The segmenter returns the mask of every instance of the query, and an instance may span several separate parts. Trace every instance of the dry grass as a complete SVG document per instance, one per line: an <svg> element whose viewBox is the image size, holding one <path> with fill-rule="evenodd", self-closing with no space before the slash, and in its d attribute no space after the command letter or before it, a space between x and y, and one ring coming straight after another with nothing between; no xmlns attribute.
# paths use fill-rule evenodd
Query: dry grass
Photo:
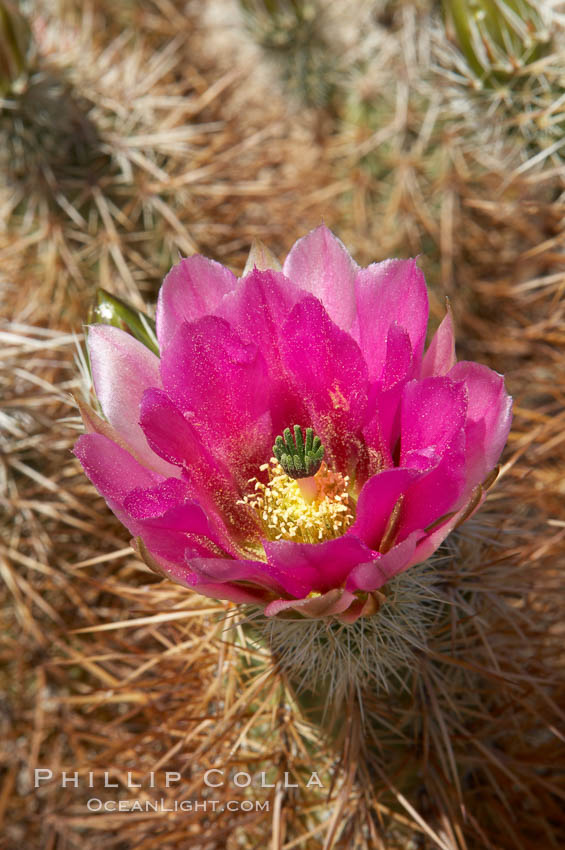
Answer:
<svg viewBox="0 0 565 850"><path fill-rule="evenodd" d="M0 566L3 581L0 692L0 848L182 850L252 848L337 848L499 850L558 848L565 842L563 811L563 612L565 417L562 216L560 172L531 177L486 170L471 178L459 160L446 183L431 183L426 199L405 181L406 192L385 196L379 178L356 167L346 136L315 142L316 116L292 113L278 92L266 98L256 82L245 90L231 53L215 61L198 18L180 28L181 3L146 1L112 15L110 3L96 3L95 36L87 57L100 56L104 20L109 43L126 20L135 21L141 35L118 55L119 69L134 68L110 103L99 93L114 80L112 62L72 67L72 87L93 101L89 113L110 151L109 132L128 138L127 120L117 114L145 75L149 54L170 66L144 97L166 92L180 99L155 114L169 129L190 126L190 163L185 148L163 152L154 141L132 149L169 175L165 181L134 161L131 180L122 182L116 158L106 157L102 197L93 190L80 207L71 177L62 178L69 203L93 225L86 231L50 202L16 206L7 218L0 253L4 291L0 362L2 498ZM339 231L363 263L404 240L402 253L421 249L427 221L433 254L427 270L435 286L432 308L439 317L443 293L449 292L458 327L459 355L481 360L504 372L517 404L504 475L475 521L456 538L457 562L446 560L440 571L445 614L432 625L417 668L402 675L407 687L391 694L365 694L365 728L355 700L345 707L342 734L332 744L306 720L267 650L250 644L235 609L158 580L134 557L125 532L90 486L69 451L80 427L69 394L78 388L73 339L60 327L79 326L92 288L99 280L139 302L152 293L180 237L240 269L252 235L258 235L279 253L320 218L342 217ZM214 765L266 775L277 787L251 792L227 784L210 795L214 800L270 799L270 812L88 813L89 788L31 787L29 770L36 765L84 773L115 770L122 798L179 800L203 796L203 771ZM78 52L72 5L66 4L71 45L50 54L52 64ZM129 770L134 781L157 770L159 789L124 789ZM137 126L147 130L154 114L140 96ZM182 773L181 782L161 793L166 770ZM372 199L382 197L392 215L376 217ZM302 785L316 769L325 789ZM163 213L159 200L177 215L180 229ZM185 40L167 54L173 30ZM300 787L280 787L286 771ZM111 788L94 796L115 798Z"/></svg>
<svg viewBox="0 0 565 850"><path fill-rule="evenodd" d="M281 96L249 84L254 65L248 58L234 64L229 55L217 57L195 15L181 13L172 3L144 3L138 11L148 14L145 30L123 30L104 14L105 4L87 6L78 17L69 14L60 20L48 14L53 5L39 3L35 29L39 57L21 94L8 98L0 115L0 224L5 232L0 242L0 263L18 261L20 273L37 280L32 292L16 287L12 297L12 315L35 321L76 321L96 284L139 303L139 294L152 299L166 271L179 256L199 251L240 267L254 237L270 239L274 250L285 250L299 234L318 224L327 208L329 169L322 147L315 140L315 123L310 115L291 116ZM152 26L160 13L161 28Z"/></svg>

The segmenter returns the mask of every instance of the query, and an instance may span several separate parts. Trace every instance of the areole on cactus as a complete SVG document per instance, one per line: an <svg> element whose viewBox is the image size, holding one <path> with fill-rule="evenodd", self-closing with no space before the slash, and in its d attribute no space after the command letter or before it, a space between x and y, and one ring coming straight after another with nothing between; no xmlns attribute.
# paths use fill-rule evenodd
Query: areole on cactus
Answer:
<svg viewBox="0 0 565 850"><path fill-rule="evenodd" d="M347 623L377 611L380 589L398 574L429 558L454 527L481 503L509 431L512 407L501 376L479 363L456 362L452 321L449 311L424 352L429 302L423 275L414 260L390 260L360 269L340 241L323 225L294 244L280 272L266 250L257 245L241 281L222 265L197 255L183 260L167 274L159 295L155 325L159 354L122 328L98 323L89 328L88 343L94 387L104 418L83 407L86 430L74 449L88 476L135 539L136 548L154 569L204 595L259 606L267 617L337 618ZM114 301L113 325L119 324L119 305Z"/></svg>

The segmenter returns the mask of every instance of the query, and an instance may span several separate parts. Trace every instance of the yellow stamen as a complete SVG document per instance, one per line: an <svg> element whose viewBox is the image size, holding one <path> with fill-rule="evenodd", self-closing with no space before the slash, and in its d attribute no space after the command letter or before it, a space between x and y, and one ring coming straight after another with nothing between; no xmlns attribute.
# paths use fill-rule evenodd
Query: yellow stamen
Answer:
<svg viewBox="0 0 565 850"><path fill-rule="evenodd" d="M252 508L259 520L265 537L272 540L292 540L297 542L316 543L336 538L344 534L355 518L348 491L350 477L331 471L324 462L314 477L299 481L286 475L277 460L273 457L269 463L262 466L261 471L269 471L269 482L265 484L255 479L249 481L251 492L240 501Z"/></svg>

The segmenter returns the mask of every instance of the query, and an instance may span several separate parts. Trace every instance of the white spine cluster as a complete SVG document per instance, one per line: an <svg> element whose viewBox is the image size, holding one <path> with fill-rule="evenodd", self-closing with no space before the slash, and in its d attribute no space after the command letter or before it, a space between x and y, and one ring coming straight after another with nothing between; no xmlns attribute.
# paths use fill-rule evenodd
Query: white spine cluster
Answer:
<svg viewBox="0 0 565 850"><path fill-rule="evenodd" d="M409 689L412 674L418 665L418 656L425 652L429 633L446 618L446 602L439 586L437 557L395 577L383 588L386 600L375 615L361 618L349 625L333 619L309 619L301 616L273 618L250 612L249 623L261 642L268 646L297 693L303 691L324 692L329 703L338 704L354 690L360 695L367 692L396 692Z"/></svg>

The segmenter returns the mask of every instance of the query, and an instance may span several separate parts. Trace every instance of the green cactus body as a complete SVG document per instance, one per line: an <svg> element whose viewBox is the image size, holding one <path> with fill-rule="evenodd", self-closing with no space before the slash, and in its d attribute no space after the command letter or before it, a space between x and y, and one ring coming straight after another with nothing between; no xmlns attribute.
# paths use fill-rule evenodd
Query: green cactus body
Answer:
<svg viewBox="0 0 565 850"><path fill-rule="evenodd" d="M239 0L249 30L253 38L279 67L282 80L291 92L298 95L307 106L330 107L336 88L335 60L320 28L320 9L317 3L310 0Z"/></svg>
<svg viewBox="0 0 565 850"><path fill-rule="evenodd" d="M453 24L457 42L471 70L485 86L502 85L523 68L541 58L548 48L550 40L549 30L545 23L539 4L524 0L442 0L446 16Z"/></svg>

